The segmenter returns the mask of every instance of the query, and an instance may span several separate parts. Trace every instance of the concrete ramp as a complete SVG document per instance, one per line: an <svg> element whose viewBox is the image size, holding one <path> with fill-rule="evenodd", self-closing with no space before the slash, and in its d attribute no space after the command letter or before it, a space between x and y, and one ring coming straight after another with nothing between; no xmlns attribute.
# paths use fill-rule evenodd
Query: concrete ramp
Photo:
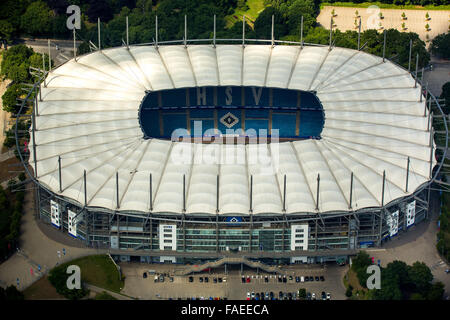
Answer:
<svg viewBox="0 0 450 320"><path fill-rule="evenodd" d="M186 275L197 272L201 272L203 270L210 268L215 268L219 267L224 264L241 264L241 263L253 268L258 268L267 272L272 273L277 273L281 274L282 272L278 266L270 266L259 261L252 261L244 257L224 257L215 261L206 262L205 264L190 266L183 270L178 270L174 273L177 275Z"/></svg>

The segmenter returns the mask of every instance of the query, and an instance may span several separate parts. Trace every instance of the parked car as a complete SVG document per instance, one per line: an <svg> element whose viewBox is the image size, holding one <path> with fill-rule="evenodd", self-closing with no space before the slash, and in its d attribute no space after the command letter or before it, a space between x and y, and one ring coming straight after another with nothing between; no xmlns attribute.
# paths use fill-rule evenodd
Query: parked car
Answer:
<svg viewBox="0 0 450 320"><path fill-rule="evenodd" d="M256 295L255 296L255 292L251 292L251 298L254 299Z"/></svg>
<svg viewBox="0 0 450 320"><path fill-rule="evenodd" d="M199 277L199 282L202 283L203 281L203 277Z"/></svg>
<svg viewBox="0 0 450 320"><path fill-rule="evenodd" d="M315 281L320 281L320 280L319 276L315 276Z"/></svg>
<svg viewBox="0 0 450 320"><path fill-rule="evenodd" d="M241 279L243 284L244 283L246 282L246 281L244 276L243 275Z"/></svg>
<svg viewBox="0 0 450 320"><path fill-rule="evenodd" d="M221 284L223 280L220 276L218 279L219 284L220 282Z"/></svg>
<svg viewBox="0 0 450 320"><path fill-rule="evenodd" d="M189 278L189 282L193 282L193 277L191 275Z"/></svg>
<svg viewBox="0 0 450 320"><path fill-rule="evenodd" d="M326 300L326 294L323 290L321 294L322 300Z"/></svg>
<svg viewBox="0 0 450 320"><path fill-rule="evenodd" d="M320 276L320 281L325 281L325 280L324 276Z"/></svg>
<svg viewBox="0 0 450 320"><path fill-rule="evenodd" d="M292 294L290 291L288 294L288 300L292 300Z"/></svg>
<svg viewBox="0 0 450 320"><path fill-rule="evenodd" d="M301 282L305 282L305 277L303 276L301 276L300 279Z"/></svg>
<svg viewBox="0 0 450 320"><path fill-rule="evenodd" d="M316 296L315 293L311 293L313 294L311 296L312 300L316 300Z"/></svg>
<svg viewBox="0 0 450 320"><path fill-rule="evenodd" d="M265 276L264 280L265 278L265 283L268 283L269 281L269 280L268 276Z"/></svg>
<svg viewBox="0 0 450 320"><path fill-rule="evenodd" d="M204 282L208 283L209 282L209 278L208 277L204 277Z"/></svg>
<svg viewBox="0 0 450 320"><path fill-rule="evenodd" d="M250 292L247 292L247 296L246 300L250 300L251 296Z"/></svg>
<svg viewBox="0 0 450 320"><path fill-rule="evenodd" d="M215 276L213 279L214 284L215 283L217 283L217 278Z"/></svg>
<svg viewBox="0 0 450 320"><path fill-rule="evenodd" d="M310 283L312 281L314 281L314 277L312 276L310 276L309 279Z"/></svg>
<svg viewBox="0 0 450 320"><path fill-rule="evenodd" d="M311 300L312 296L310 292L307 292L306 297L307 300Z"/></svg>
<svg viewBox="0 0 450 320"><path fill-rule="evenodd" d="M301 277L297 276L295 278L296 283L299 283L300 282L300 278Z"/></svg>
<svg viewBox="0 0 450 320"><path fill-rule="evenodd" d="M327 293L326 295L326 299L329 300L331 300L331 296L330 293Z"/></svg>
<svg viewBox="0 0 450 320"><path fill-rule="evenodd" d="M174 278L173 277L169 277L170 282L174 282Z"/></svg>
<svg viewBox="0 0 450 320"><path fill-rule="evenodd" d="M278 277L278 281L279 283L282 282L282 278L280 274Z"/></svg>
<svg viewBox="0 0 450 320"><path fill-rule="evenodd" d="M309 281L309 277L307 276L304 277L304 282L308 282Z"/></svg>
<svg viewBox="0 0 450 320"><path fill-rule="evenodd" d="M293 276L289 276L289 280L292 281L293 280Z"/></svg>
<svg viewBox="0 0 450 320"><path fill-rule="evenodd" d="M283 283L286 283L287 281L287 279L285 275L283 277Z"/></svg>
<svg viewBox="0 0 450 320"><path fill-rule="evenodd" d="M279 299L281 300L283 296L283 292L281 290L279 293Z"/></svg>
<svg viewBox="0 0 450 320"><path fill-rule="evenodd" d="M269 300L270 299L269 292L266 292L265 295L265 300Z"/></svg>
<svg viewBox="0 0 450 320"><path fill-rule="evenodd" d="M257 293L255 295L255 300L260 300L260 295L261 294Z"/></svg>
<svg viewBox="0 0 450 320"><path fill-rule="evenodd" d="M246 281L248 283L252 282L251 281L249 276L247 276Z"/></svg>
<svg viewBox="0 0 450 320"><path fill-rule="evenodd" d="M159 277L156 275L155 274L154 281L155 283L159 281Z"/></svg>
<svg viewBox="0 0 450 320"><path fill-rule="evenodd" d="M274 298L274 293L271 291L269 294L270 299L273 300Z"/></svg>
<svg viewBox="0 0 450 320"><path fill-rule="evenodd" d="M143 278L147 278L147 273L145 271L143 274Z"/></svg>

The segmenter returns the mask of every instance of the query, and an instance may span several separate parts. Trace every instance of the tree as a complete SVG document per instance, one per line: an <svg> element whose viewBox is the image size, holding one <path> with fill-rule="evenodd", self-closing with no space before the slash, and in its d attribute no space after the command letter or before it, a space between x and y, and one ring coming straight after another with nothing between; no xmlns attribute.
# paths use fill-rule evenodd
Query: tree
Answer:
<svg viewBox="0 0 450 320"><path fill-rule="evenodd" d="M90 22L97 22L98 17L103 22L107 22L113 18L113 11L111 7L108 3L107 0L90 0L89 3L89 8L87 12L88 17Z"/></svg>
<svg viewBox="0 0 450 320"><path fill-rule="evenodd" d="M15 113L18 111L18 106L16 106L18 103L17 98L19 98L22 92L21 90L21 86L18 84L12 84L6 91L3 95L2 97L3 109L4 110L8 112Z"/></svg>
<svg viewBox="0 0 450 320"><path fill-rule="evenodd" d="M3 52L3 58L1 64L0 75L5 76L9 79L15 82L25 82L28 78L28 69L29 63L28 59L33 54L33 50L24 45L18 45L12 47L8 50Z"/></svg>
<svg viewBox="0 0 450 320"><path fill-rule="evenodd" d="M306 289L304 288L300 288L298 292L298 296L300 300L305 300L306 298Z"/></svg>
<svg viewBox="0 0 450 320"><path fill-rule="evenodd" d="M442 91L440 95L440 98L444 99L445 103L445 108L447 115L450 108L450 82L446 82L442 87ZM441 229L442 227L442 221L441 223Z"/></svg>
<svg viewBox="0 0 450 320"><path fill-rule="evenodd" d="M348 288L347 288L345 293L346 297L351 297L353 293L353 288L350 284Z"/></svg>
<svg viewBox="0 0 450 320"><path fill-rule="evenodd" d="M9 42L11 41L11 37L14 31L14 29L12 25L6 20L0 20L0 40L3 39Z"/></svg>
<svg viewBox="0 0 450 320"><path fill-rule="evenodd" d="M427 291L429 290L431 281L433 280L433 276L430 269L425 263L416 261L409 269L408 273L411 283L416 287L416 291L422 295L422 296L426 296Z"/></svg>
<svg viewBox="0 0 450 320"><path fill-rule="evenodd" d="M371 266L371 261L370 257L368 253L364 251L360 251L357 256L353 259L352 260L352 269L356 274L360 283L361 286L366 287L366 283L369 276L367 273L367 268L370 264Z"/></svg>
<svg viewBox="0 0 450 320"><path fill-rule="evenodd" d="M21 18L21 29L27 33L31 35L35 35L46 34L50 31L51 21L53 14L47 4L41 1L31 3L26 10L25 14Z"/></svg>
<svg viewBox="0 0 450 320"><path fill-rule="evenodd" d="M432 54L439 56L445 59L450 59L450 32L447 33L438 35L432 41L431 46L431 50Z"/></svg>
<svg viewBox="0 0 450 320"><path fill-rule="evenodd" d="M270 39L271 37L272 15L274 15L274 25L275 38L279 39L288 34L287 26L284 19L279 10L273 7L267 7L260 13L254 24L254 30L256 34L257 38Z"/></svg>
<svg viewBox="0 0 450 320"><path fill-rule="evenodd" d="M428 293L427 298L429 300L442 300L444 292L444 284L441 282L435 282L431 287Z"/></svg>
<svg viewBox="0 0 450 320"><path fill-rule="evenodd" d="M23 293L18 290L16 286L12 285L10 285L5 289L1 287L0 288L0 301L3 300L24 300L24 296Z"/></svg>

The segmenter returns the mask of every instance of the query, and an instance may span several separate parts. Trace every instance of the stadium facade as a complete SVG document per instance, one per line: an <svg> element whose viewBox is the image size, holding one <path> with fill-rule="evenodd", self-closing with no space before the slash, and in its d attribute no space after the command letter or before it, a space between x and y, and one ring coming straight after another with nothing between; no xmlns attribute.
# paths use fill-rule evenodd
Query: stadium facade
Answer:
<svg viewBox="0 0 450 320"><path fill-rule="evenodd" d="M36 184L36 207L39 218L92 247L109 249L111 253L125 260L137 255L142 261L184 263L209 260L233 254L270 263L309 263L339 260L355 253L358 249L383 245L383 241L396 236L428 216L430 187L442 164L436 165L430 104L424 99L421 85L408 71L386 59L352 49L302 44L280 45L251 44L235 45L186 44L139 45L100 50L71 60L48 73L36 97L29 149L29 172Z"/></svg>

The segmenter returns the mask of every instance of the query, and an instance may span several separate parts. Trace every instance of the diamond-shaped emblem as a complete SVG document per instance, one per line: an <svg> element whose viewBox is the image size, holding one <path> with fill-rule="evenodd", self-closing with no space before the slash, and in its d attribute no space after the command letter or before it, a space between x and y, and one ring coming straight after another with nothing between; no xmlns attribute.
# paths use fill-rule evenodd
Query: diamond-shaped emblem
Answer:
<svg viewBox="0 0 450 320"><path fill-rule="evenodd" d="M231 128L239 122L239 119L234 115L230 112L229 112L220 118L220 122L228 128Z"/></svg>

